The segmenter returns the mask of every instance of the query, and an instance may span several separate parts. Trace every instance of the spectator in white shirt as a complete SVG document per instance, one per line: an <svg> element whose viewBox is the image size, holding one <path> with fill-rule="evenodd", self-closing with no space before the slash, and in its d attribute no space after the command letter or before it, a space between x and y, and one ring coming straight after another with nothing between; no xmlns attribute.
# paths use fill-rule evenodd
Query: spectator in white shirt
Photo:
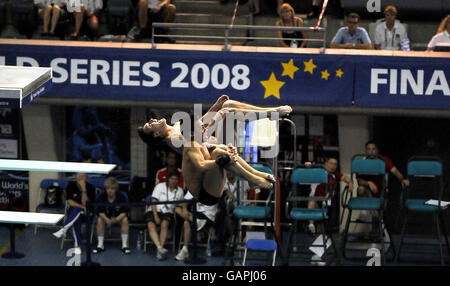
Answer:
<svg viewBox="0 0 450 286"><path fill-rule="evenodd" d="M158 260L164 259L168 250L164 246L167 236L168 228L170 223L173 222L174 211L181 216L183 216L182 208L178 205L172 204L156 204L158 205L149 206L146 211L146 217L148 229L151 238L157 248L157 252L156 255ZM152 202L171 201L178 201L183 199L184 193L182 189L178 187L179 173L175 171L168 175L168 182L156 184L152 194ZM160 225L161 227L159 235L157 234L156 225Z"/></svg>
<svg viewBox="0 0 450 286"><path fill-rule="evenodd" d="M401 24L399 20L396 20L397 10L394 6L390 5L385 8L384 12L385 20L380 23L376 26L375 39L375 48L385 50L400 50L403 39L407 38L407 34L405 26Z"/></svg>
<svg viewBox="0 0 450 286"><path fill-rule="evenodd" d="M197 215L197 231L200 231L202 229L209 229L214 226L215 219L217 211L217 204L212 206L204 205L197 201L196 207ZM190 206L192 210L193 205L188 205L187 203L182 205L183 212L182 216L184 220L184 236L183 247L176 256L175 259L181 261L187 259L189 255L188 247L191 239L191 223L193 220L193 214L187 209ZM187 192L183 199L192 201L193 197L191 193Z"/></svg>
<svg viewBox="0 0 450 286"><path fill-rule="evenodd" d="M428 45L427 50L428 51L433 51L436 46L436 44L441 43L450 43L450 15L449 13L442 21L438 29L436 34L431 40Z"/></svg>
<svg viewBox="0 0 450 286"><path fill-rule="evenodd" d="M52 0L34 0L34 4L38 7L38 12L43 21L43 32L40 34L43 36L50 35L54 35L61 12L61 7L65 5L64 1Z"/></svg>

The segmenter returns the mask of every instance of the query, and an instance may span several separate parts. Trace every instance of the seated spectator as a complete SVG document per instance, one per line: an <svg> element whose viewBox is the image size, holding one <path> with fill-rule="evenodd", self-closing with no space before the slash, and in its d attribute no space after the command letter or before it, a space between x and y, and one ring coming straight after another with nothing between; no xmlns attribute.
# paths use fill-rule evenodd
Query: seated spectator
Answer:
<svg viewBox="0 0 450 286"><path fill-rule="evenodd" d="M146 211L146 216L147 224L150 236L157 248L156 256L158 260L164 259L166 254L168 251L164 246L166 240L168 229L170 224L173 223L174 211L182 217L182 212L181 207L174 204L157 204L156 207L150 205ZM156 185L152 194L152 202L171 201L175 201L182 200L184 196L184 191L178 186L179 177L179 173L173 172L169 174L168 182ZM159 235L157 234L156 225L160 225L161 227Z"/></svg>
<svg viewBox="0 0 450 286"><path fill-rule="evenodd" d="M57 1L59 0L34 0L34 4L37 6L39 15L43 22L43 31L40 36L47 36L49 35L54 36L56 27L57 27L58 21L62 12L61 7L63 7L65 4L63 0Z"/></svg>
<svg viewBox="0 0 450 286"><path fill-rule="evenodd" d="M73 226L74 240L74 245L76 252L80 254L81 250L80 246L82 241L81 236L81 223L85 220L86 208L86 203L95 201L95 187L87 182L87 173L76 173L75 180L68 183L66 190L67 203L69 207L67 211L66 219L62 228L53 234L55 237L60 238L64 236L69 229Z"/></svg>
<svg viewBox="0 0 450 286"><path fill-rule="evenodd" d="M175 5L171 4L171 0L139 0L137 7L137 13L139 33L135 34L135 39L148 38L151 36L151 24L154 22L172 23L174 21L176 13L176 9ZM164 37L163 40L170 42L174 42L172 39Z"/></svg>
<svg viewBox="0 0 450 286"><path fill-rule="evenodd" d="M358 182L357 195L360 197L379 197L383 186L383 175L358 175L358 173L356 177ZM384 159L386 167L386 173L390 172L401 182L402 186L409 186L409 180L402 175L402 174L395 166L389 158L384 156ZM379 155L379 150L375 142L369 141L365 144L366 154L371 155ZM370 214L366 211L361 211L359 218L360 221L370 222ZM372 224L372 231L374 236L378 230L378 226Z"/></svg>
<svg viewBox="0 0 450 286"><path fill-rule="evenodd" d="M188 248L191 238L191 223L193 219L193 215L188 209L188 203L182 205L182 216L184 220L184 240L182 249L178 253L175 258L180 261L187 259L189 256L189 252ZM205 227L208 229L214 226L215 219L217 210L217 205L209 206L197 203L197 230L199 231ZM188 191L183 199L190 200L194 198ZM189 206L193 206L191 203Z"/></svg>
<svg viewBox="0 0 450 286"><path fill-rule="evenodd" d="M450 15L449 13L442 21L437 31L437 32L430 41L427 47L427 51L433 51L436 46L436 44L441 43L450 43Z"/></svg>
<svg viewBox="0 0 450 286"><path fill-rule="evenodd" d="M118 191L119 189L119 183L114 177L110 177L105 180L104 184L105 192L99 195L96 202L100 203L109 204L109 206L100 206L98 209L97 232L98 242L97 247L93 249L93 253L99 253L104 251L104 238L105 226L110 227L114 224L120 224L121 230L122 247L121 249L124 254L130 254L131 252L128 243L129 224L128 223L128 206L118 206L113 204L118 203L127 203L128 201L126 197Z"/></svg>
<svg viewBox="0 0 450 286"><path fill-rule="evenodd" d="M291 5L287 3L281 5L279 12L280 14L280 19L276 21L276 26L291 27L303 27L303 20L295 15L295 12ZM300 40L288 40L291 39L307 39L307 34L300 31L291 32L279 30L277 33L279 39L279 42L282 47L291 47L295 48L300 47L306 47L307 42Z"/></svg>
<svg viewBox="0 0 450 286"><path fill-rule="evenodd" d="M367 31L363 28L359 27L359 15L355 13L350 13L347 17L347 27L340 28L331 42L330 45L331 48L357 49L372 49L372 45L369 37Z"/></svg>
<svg viewBox="0 0 450 286"><path fill-rule="evenodd" d="M384 12L385 20L376 26L375 35L375 49L392 50L401 50L401 44L403 40L408 37L405 26L401 24L399 20L396 20L397 10L394 6L390 5L385 8Z"/></svg>
<svg viewBox="0 0 450 286"><path fill-rule="evenodd" d="M218 204L218 208L216 218L216 233L218 237L218 249L213 250L213 256L222 256L225 251L225 246L226 242L233 231L235 220L233 213L234 208L236 207L238 202L237 199L238 183L236 174L232 172L226 171L226 175L227 179L224 188L224 192ZM243 181L243 190L240 190L239 195L239 199L242 205L242 201L247 199L250 187L247 181Z"/></svg>
<svg viewBox="0 0 450 286"><path fill-rule="evenodd" d="M88 31L89 37L94 40L100 35L99 28L99 13L103 8L103 0L81 0L81 10L83 16L82 18L82 22L87 24ZM83 25L80 26L83 27Z"/></svg>
<svg viewBox="0 0 450 286"><path fill-rule="evenodd" d="M329 197L328 206L331 206L335 193L336 188L339 181L344 181L347 185L351 193L353 190L353 184L350 178L337 171L338 161L334 158L328 158L325 162L324 166L328 173L328 183L327 185ZM311 197L322 197L326 196L325 184L316 184L311 186ZM308 208L316 208L320 207L322 202L312 201L308 201ZM310 220L309 222L308 229L311 233L316 234L316 228L314 224L314 221Z"/></svg>
<svg viewBox="0 0 450 286"><path fill-rule="evenodd" d="M74 20L75 27L74 31L70 36L74 39L78 38L80 34L84 20L86 19L87 26L89 27L90 31L94 36L98 36L99 32L98 17L98 13L103 7L103 0L80 0L81 2L80 8L77 12L77 9L68 9L69 14L71 14Z"/></svg>
<svg viewBox="0 0 450 286"><path fill-rule="evenodd" d="M178 185L180 188L184 189L184 183L183 174L181 169L177 167L177 155L174 151L169 151L167 154L167 167L161 169L157 171L156 175L155 184L156 185L160 183L167 182L167 177L169 173L176 171L180 174Z"/></svg>

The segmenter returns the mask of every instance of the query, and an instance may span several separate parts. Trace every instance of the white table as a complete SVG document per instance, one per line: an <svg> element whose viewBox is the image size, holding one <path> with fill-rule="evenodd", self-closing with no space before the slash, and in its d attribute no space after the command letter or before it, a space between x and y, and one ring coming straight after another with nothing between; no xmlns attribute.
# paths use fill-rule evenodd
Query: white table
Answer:
<svg viewBox="0 0 450 286"><path fill-rule="evenodd" d="M69 162L45 161L27 160L20 160L0 159L0 170L19 171L34 171L57 172L73 172L94 173L107 174L113 170L117 165L113 164L83 163Z"/></svg>
<svg viewBox="0 0 450 286"><path fill-rule="evenodd" d="M51 87L52 79L52 68L36 67L8 66L0 65L0 107L5 108L20 108L32 102L34 99L43 94Z"/></svg>
<svg viewBox="0 0 450 286"><path fill-rule="evenodd" d="M56 225L59 221L63 219L64 214L49 214L45 213L25 212L4 211L0 211L0 223L10 223L10 252L6 253L1 256L4 258L23 258L25 254L17 253L15 250L15 237L14 224L31 224L52 225Z"/></svg>
<svg viewBox="0 0 450 286"><path fill-rule="evenodd" d="M21 171L38 171L71 172L99 173L103 174L107 174L113 170L117 165L113 164L80 163L72 162L41 161L31 160L18 160L0 159L0 170ZM21 212L0 211L0 222L9 223L10 225L10 233L11 251L2 255L5 258L21 258L25 255L15 252L15 246L14 223L54 225L62 219L65 215L57 214L31 213Z"/></svg>

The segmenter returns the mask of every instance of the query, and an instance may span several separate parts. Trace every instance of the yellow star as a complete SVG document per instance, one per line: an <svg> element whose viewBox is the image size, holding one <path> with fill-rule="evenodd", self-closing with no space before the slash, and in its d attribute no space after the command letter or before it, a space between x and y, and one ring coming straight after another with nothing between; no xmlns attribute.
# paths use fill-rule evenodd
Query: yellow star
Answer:
<svg viewBox="0 0 450 286"><path fill-rule="evenodd" d="M305 62L304 63L305 67L304 72L311 72L309 73L313 74L313 70L317 67L313 62L311 58L308 62L303 61Z"/></svg>
<svg viewBox="0 0 450 286"><path fill-rule="evenodd" d="M294 73L300 69L293 64L293 59L292 59L287 63L281 63L283 67L283 71L282 76L288 75L291 79L294 79Z"/></svg>
<svg viewBox="0 0 450 286"><path fill-rule="evenodd" d="M329 80L328 79L328 78L330 75L327 70L323 70L325 71L321 71L322 75L321 79Z"/></svg>
<svg viewBox="0 0 450 286"><path fill-rule="evenodd" d="M343 73L344 74L342 70L341 69L337 69L339 70L336 70L336 77L342 78Z"/></svg>
<svg viewBox="0 0 450 286"><path fill-rule="evenodd" d="M280 99L279 89L285 84L285 82L279 81L276 78L273 72L272 72L270 77L269 80L259 82L265 87L265 91L264 98L266 98L272 95L279 99Z"/></svg>

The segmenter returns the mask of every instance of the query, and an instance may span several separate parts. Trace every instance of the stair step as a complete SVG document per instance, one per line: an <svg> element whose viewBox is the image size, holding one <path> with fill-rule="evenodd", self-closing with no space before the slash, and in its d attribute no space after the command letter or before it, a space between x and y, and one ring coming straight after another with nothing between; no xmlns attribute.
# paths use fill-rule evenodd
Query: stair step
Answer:
<svg viewBox="0 0 450 286"><path fill-rule="evenodd" d="M187 23L210 24L222 24L229 25L231 22L231 17L215 14L211 15L205 14L183 13L177 13L175 20L176 23ZM235 18L234 25L249 25L249 18L244 16L240 16Z"/></svg>
<svg viewBox="0 0 450 286"><path fill-rule="evenodd" d="M223 40L222 42L212 41L195 41L187 40L179 39L181 40L176 39L176 43L179 44L198 45L213 45L218 46L216 45L223 46ZM233 41L230 41L229 44L233 45L240 46L244 45L245 42L241 41L237 42Z"/></svg>
<svg viewBox="0 0 450 286"><path fill-rule="evenodd" d="M174 0L173 2L175 5L181 3L186 3L195 5L200 3L201 4L208 4L215 5L219 4L220 6L220 0Z"/></svg>
<svg viewBox="0 0 450 286"><path fill-rule="evenodd" d="M202 37L206 35L187 35L183 34L179 35L170 33L172 34L167 35L174 39L178 42L178 40L188 41L198 43L209 41L214 42L219 44L223 44L224 42L223 36L217 35L218 36L212 35L211 35L204 37ZM228 41L232 43L234 42L239 43L247 42L245 38L240 38L238 39L229 39Z"/></svg>
<svg viewBox="0 0 450 286"><path fill-rule="evenodd" d="M235 3L220 4L220 1L206 0L201 1L183 0L172 1L176 7L178 12L189 13L194 13L223 14L232 17L235 6ZM249 14L250 12L249 4L238 5L237 15Z"/></svg>
<svg viewBox="0 0 450 286"><path fill-rule="evenodd" d="M209 29L170 29L169 35L184 35L205 36L218 36L222 37L225 35L223 30L213 29L215 30ZM243 37L247 36L247 30L234 30L230 32L229 36L235 37L237 36L239 37Z"/></svg>

